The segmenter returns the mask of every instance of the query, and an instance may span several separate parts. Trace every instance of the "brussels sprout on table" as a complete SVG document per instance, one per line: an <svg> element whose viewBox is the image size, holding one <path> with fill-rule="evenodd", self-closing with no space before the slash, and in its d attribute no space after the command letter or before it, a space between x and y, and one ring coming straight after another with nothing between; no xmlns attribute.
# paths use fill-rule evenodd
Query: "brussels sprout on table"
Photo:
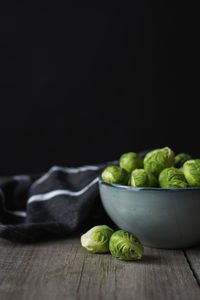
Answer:
<svg viewBox="0 0 200 300"><path fill-rule="evenodd" d="M143 168L143 160L134 152L130 152L128 153L124 153L120 158L120 167L124 169L128 172L130 173L132 170L136 169Z"/></svg>
<svg viewBox="0 0 200 300"><path fill-rule="evenodd" d="M185 162L183 166L183 170L185 177L187 181L191 187L200 187L200 159L196 159L192 160L189 160Z"/></svg>
<svg viewBox="0 0 200 300"><path fill-rule="evenodd" d="M124 169L118 166L107 166L102 173L102 175L101 176L103 181L110 183L114 183L118 184L127 185L128 183L129 177L129 173Z"/></svg>
<svg viewBox="0 0 200 300"><path fill-rule="evenodd" d="M163 147L165 148L158 149L148 152L144 158L144 169L150 172L156 176L158 176L161 171L166 168L170 167L174 165L174 152L168 147Z"/></svg>
<svg viewBox="0 0 200 300"><path fill-rule="evenodd" d="M159 176L159 184L161 188L185 188L189 187L183 172L180 170L174 167L170 167L163 170L161 172Z"/></svg>
<svg viewBox="0 0 200 300"><path fill-rule="evenodd" d="M109 252L109 241L113 231L109 226L105 225L99 225L92 228L84 234L81 237L81 245L85 248L90 252L95 253L104 253Z"/></svg>
<svg viewBox="0 0 200 300"><path fill-rule="evenodd" d="M112 255L117 258L121 260L140 260L142 257L144 249L143 246L137 237L136 237L132 234L124 230L118 230L112 234L109 243L109 248Z"/></svg>
<svg viewBox="0 0 200 300"><path fill-rule="evenodd" d="M179 153L179 154L175 156L175 160L174 165L176 168L181 168L183 165L187 160L191 160L191 156L189 154L183 153Z"/></svg>
<svg viewBox="0 0 200 300"><path fill-rule="evenodd" d="M157 185L157 179L154 175L147 171L143 169L134 169L136 170L132 171L130 178L130 184L131 186L140 187L156 187Z"/></svg>

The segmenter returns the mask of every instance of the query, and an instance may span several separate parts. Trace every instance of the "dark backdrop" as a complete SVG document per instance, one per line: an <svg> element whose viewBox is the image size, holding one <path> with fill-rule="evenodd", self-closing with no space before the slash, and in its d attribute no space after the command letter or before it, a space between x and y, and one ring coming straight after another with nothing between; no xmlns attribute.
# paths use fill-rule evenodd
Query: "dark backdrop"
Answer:
<svg viewBox="0 0 200 300"><path fill-rule="evenodd" d="M177 152L182 151L188 152L197 157L200 153L199 144L199 54L199 11L192 2L174 1L154 1L150 0L125 2L105 1L28 1L6 1L1 9L0 28L1 32L0 79L0 175L7 174L42 171L55 164L72 166L97 163L115 159L123 152L144 150L168 145Z"/></svg>

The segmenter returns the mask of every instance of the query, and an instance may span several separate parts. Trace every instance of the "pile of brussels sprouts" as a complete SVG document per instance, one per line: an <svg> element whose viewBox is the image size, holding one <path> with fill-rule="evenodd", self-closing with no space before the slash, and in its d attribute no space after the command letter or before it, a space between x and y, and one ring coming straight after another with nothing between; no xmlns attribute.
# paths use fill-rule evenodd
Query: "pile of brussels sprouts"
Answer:
<svg viewBox="0 0 200 300"><path fill-rule="evenodd" d="M113 256L121 260L140 260L142 257L144 249L143 246L137 237L130 233L124 230L118 230L114 232L109 226L105 225L99 225L92 228L81 236L81 245L85 248L90 252L95 253L105 253L110 252L112 256Z"/></svg>
<svg viewBox="0 0 200 300"><path fill-rule="evenodd" d="M133 152L123 154L120 158L120 166L107 166L103 171L101 176L103 181L122 185L127 185L135 187L149 187L172 188L177 188L200 187L200 159L192 159L190 155L185 153L181 153L175 156L173 151L168 146L163 148L154 150L147 153L143 159Z"/></svg>

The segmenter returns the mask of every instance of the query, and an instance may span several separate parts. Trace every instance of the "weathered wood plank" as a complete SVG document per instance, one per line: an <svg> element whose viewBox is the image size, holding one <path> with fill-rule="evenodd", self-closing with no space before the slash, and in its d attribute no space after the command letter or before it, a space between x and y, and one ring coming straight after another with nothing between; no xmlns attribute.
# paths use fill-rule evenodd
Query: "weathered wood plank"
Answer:
<svg viewBox="0 0 200 300"><path fill-rule="evenodd" d="M0 298L4 300L11 299L19 300L46 299L50 300L75 299L111 299L163 300L177 300L196 300L200 299L200 291L199 286L182 251L178 250L165 250L145 248L145 254L143 260L139 262L126 262L120 261L108 254L100 255L91 254L81 247L79 238L65 239L67 240L56 241L34 245L24 245L14 244L4 240L0 239Z"/></svg>
<svg viewBox="0 0 200 300"><path fill-rule="evenodd" d="M186 250L185 253L186 256L190 265L192 270L193 270L194 275L199 283L200 286L200 246L198 246Z"/></svg>

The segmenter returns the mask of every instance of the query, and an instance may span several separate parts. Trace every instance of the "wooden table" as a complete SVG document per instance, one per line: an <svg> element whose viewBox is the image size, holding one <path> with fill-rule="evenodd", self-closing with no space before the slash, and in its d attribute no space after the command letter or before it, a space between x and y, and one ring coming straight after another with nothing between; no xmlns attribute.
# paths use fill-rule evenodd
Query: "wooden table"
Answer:
<svg viewBox="0 0 200 300"><path fill-rule="evenodd" d="M145 248L145 253L142 261L130 262L125 262L116 259L109 254L92 254L87 252L80 244L80 235L63 240L39 243L34 245L23 245L0 239L0 299L3 300L11 299L16 300L43 299L54 300L93 299L135 299L160 300L164 299L175 300L193 300L200 299L200 247L196 247L185 251L179 250L166 250L149 248Z"/></svg>

